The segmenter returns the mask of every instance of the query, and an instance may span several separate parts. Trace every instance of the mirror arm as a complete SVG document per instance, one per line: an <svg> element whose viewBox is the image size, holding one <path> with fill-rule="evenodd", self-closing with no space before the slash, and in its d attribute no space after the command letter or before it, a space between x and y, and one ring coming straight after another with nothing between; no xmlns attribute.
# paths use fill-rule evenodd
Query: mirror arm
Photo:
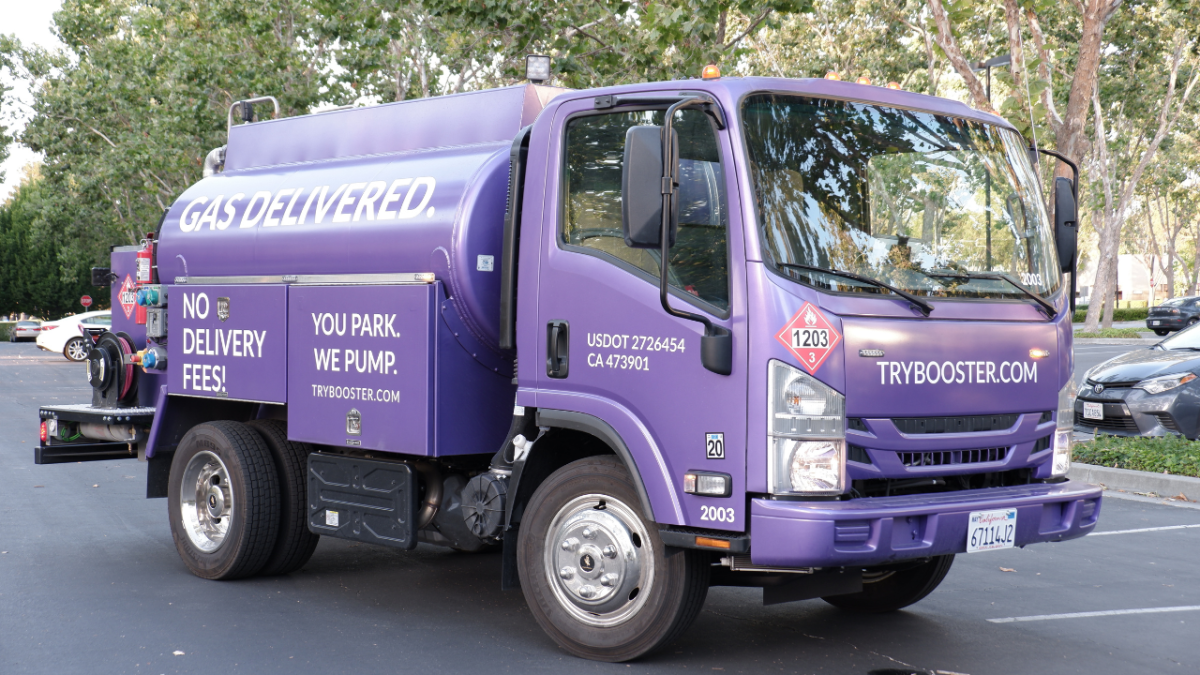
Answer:
<svg viewBox="0 0 1200 675"><path fill-rule="evenodd" d="M664 309L669 315L701 323L705 326L705 333L701 340L701 359L705 368L718 374L729 375L732 369L732 335L728 329L715 324L706 316L673 308L669 301L669 283L670 231L675 216L673 209L677 183L675 155L676 151L673 127L673 117L678 110L689 105L708 103L702 97L683 98L671 105L665 113L662 136L664 175L662 179L663 198L661 228L660 269L660 300Z"/></svg>
<svg viewBox="0 0 1200 675"><path fill-rule="evenodd" d="M1079 230L1079 192L1080 171L1077 163L1057 152L1038 147L1034 147L1036 151L1055 158L1069 166L1073 170L1072 193L1075 204L1076 217L1075 226L1076 234ZM1076 306L1077 280L1077 262L1078 254L1072 262L1071 279L1071 292L1069 300L1069 306L1073 320Z"/></svg>

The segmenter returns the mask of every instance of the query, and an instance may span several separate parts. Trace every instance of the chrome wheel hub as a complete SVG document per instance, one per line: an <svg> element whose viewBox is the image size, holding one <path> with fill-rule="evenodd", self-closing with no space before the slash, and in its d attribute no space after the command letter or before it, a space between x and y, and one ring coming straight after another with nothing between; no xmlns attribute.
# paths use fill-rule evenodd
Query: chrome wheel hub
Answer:
<svg viewBox="0 0 1200 675"><path fill-rule="evenodd" d="M232 519L234 503L228 470L219 457L209 451L201 451L191 458L183 473L180 497L181 514L185 532L192 544L206 553L212 552L219 548L225 539Z"/></svg>
<svg viewBox="0 0 1200 675"><path fill-rule="evenodd" d="M613 626L628 620L645 602L654 579L654 558L644 525L634 510L618 500L595 494L578 497L567 504L556 515L548 532L544 550L545 570L555 597L563 607L577 619L591 626Z"/></svg>

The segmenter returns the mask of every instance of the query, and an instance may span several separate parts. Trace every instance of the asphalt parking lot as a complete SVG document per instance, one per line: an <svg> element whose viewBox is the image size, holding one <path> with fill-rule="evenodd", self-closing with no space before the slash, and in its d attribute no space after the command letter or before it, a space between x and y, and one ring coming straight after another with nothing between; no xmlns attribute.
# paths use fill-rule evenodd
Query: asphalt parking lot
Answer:
<svg viewBox="0 0 1200 675"><path fill-rule="evenodd" d="M1096 533L1082 540L958 557L946 581L929 598L905 611L875 616L848 615L817 600L763 608L756 589L713 588L697 623L674 645L637 663L616 665L580 661L561 652L535 625L519 592L500 592L498 555L463 555L424 545L409 553L324 538L307 567L287 577L220 583L191 577L177 556L168 527L165 500L145 500L145 466L130 460L43 466L33 465L39 403L82 402L90 397L81 366L23 344L0 343L0 621L0 674L35 673L402 673L517 672L626 673L672 671L743 673L781 672L854 674L1181 673L1200 671L1200 509L1107 498ZM1118 352L1079 346L1077 373Z"/></svg>

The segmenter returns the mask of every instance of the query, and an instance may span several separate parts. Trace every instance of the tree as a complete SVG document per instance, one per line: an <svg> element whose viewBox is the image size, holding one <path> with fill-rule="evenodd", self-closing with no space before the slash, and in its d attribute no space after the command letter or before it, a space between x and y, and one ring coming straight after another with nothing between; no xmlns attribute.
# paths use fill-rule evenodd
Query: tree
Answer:
<svg viewBox="0 0 1200 675"><path fill-rule="evenodd" d="M8 158L10 152L9 145L14 140L8 132L8 128L5 123L11 113L8 98L11 87L6 85L0 79L0 165ZM0 78L11 78L14 74L14 69L12 61L14 53L18 50L19 46L15 38L0 34ZM4 171L0 171L0 182L5 179Z"/></svg>
<svg viewBox="0 0 1200 675"><path fill-rule="evenodd" d="M96 264L106 265L105 258L95 259L72 258L60 244L70 236L70 223L57 219L54 204L56 197L35 170L31 171L9 201L0 207L0 314L24 313L45 319L52 319L81 311L78 300L82 294L100 295L96 310L104 306L107 294L96 294L90 283L89 267Z"/></svg>

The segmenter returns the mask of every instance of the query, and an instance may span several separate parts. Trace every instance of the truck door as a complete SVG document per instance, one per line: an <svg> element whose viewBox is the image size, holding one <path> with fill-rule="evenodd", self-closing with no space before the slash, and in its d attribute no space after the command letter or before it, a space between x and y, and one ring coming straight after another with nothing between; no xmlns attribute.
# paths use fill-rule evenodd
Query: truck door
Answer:
<svg viewBox="0 0 1200 675"><path fill-rule="evenodd" d="M557 191L548 184L546 234L539 285L538 312L545 368L538 368L538 406L586 413L604 420L620 433L639 469L658 522L742 531L746 506L744 486L747 399L745 285L740 219L727 131L718 130L711 117L696 109L679 110L674 121L680 144L679 231L669 260L670 300L675 307L702 314L733 332L734 358L731 376L706 371L699 356L703 324L667 315L659 299L660 251L627 247L622 231L621 180L626 131L633 125L661 125L665 109L595 111L591 98L559 108L551 148L549 176L558 175ZM731 476L732 494L728 497L700 497L684 493L683 473L694 470L723 473Z"/></svg>

